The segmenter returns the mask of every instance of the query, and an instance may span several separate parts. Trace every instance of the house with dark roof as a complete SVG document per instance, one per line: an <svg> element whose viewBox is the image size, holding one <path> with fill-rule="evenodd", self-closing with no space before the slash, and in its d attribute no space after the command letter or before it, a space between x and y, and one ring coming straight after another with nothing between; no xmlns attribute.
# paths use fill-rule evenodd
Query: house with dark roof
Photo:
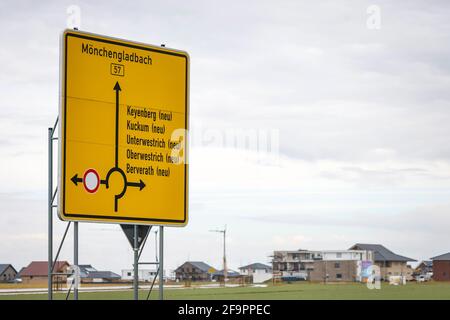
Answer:
<svg viewBox="0 0 450 320"><path fill-rule="evenodd" d="M431 260L424 260L419 263L414 270L414 271L413 275L418 276L423 275L427 275L432 273L433 271L433 261Z"/></svg>
<svg viewBox="0 0 450 320"><path fill-rule="evenodd" d="M39 283L46 284L48 280L48 261L33 261L19 273L23 283ZM53 276L54 282L57 283L65 283L69 274L69 270L70 264L66 261L57 261L54 268L53 273L61 273Z"/></svg>
<svg viewBox="0 0 450 320"><path fill-rule="evenodd" d="M431 258L433 262L433 280L438 281L450 281L450 252Z"/></svg>
<svg viewBox="0 0 450 320"><path fill-rule="evenodd" d="M365 250L373 252L373 256L374 264L380 268L380 275L383 280L389 280L389 276L406 276L407 280L412 280L413 269L408 264L408 262L414 262L417 260L410 258L406 257L395 253L380 244L365 244L357 243L349 249L352 250Z"/></svg>
<svg viewBox="0 0 450 320"><path fill-rule="evenodd" d="M98 270L91 265L89 264L81 264L83 265L78 265L78 266L80 270L80 277L82 280L86 278L88 278L88 274L92 272L96 272Z"/></svg>
<svg viewBox="0 0 450 320"><path fill-rule="evenodd" d="M216 269L204 262L198 261L187 261L184 263L175 270L176 279L181 281L185 280L198 281L211 281L213 273L217 271Z"/></svg>
<svg viewBox="0 0 450 320"><path fill-rule="evenodd" d="M12 281L16 278L17 274L17 272L15 268L10 264L0 264L0 282L8 282Z"/></svg>
<svg viewBox="0 0 450 320"><path fill-rule="evenodd" d="M121 278L121 276L111 271L93 271L88 273L86 278L84 278L85 282L102 283L119 281Z"/></svg>
<svg viewBox="0 0 450 320"><path fill-rule="evenodd" d="M100 271L93 267L92 265L88 264L81 264L83 265L78 265L78 266L80 270L80 274L81 282L84 283L98 283L113 282L121 280L121 276L111 271Z"/></svg>
<svg viewBox="0 0 450 320"><path fill-rule="evenodd" d="M213 280L221 282L225 281L224 280L224 270L220 270L215 272L211 275L212 279ZM227 271L227 280L236 279L242 276L241 275L240 273L230 269L228 270Z"/></svg>

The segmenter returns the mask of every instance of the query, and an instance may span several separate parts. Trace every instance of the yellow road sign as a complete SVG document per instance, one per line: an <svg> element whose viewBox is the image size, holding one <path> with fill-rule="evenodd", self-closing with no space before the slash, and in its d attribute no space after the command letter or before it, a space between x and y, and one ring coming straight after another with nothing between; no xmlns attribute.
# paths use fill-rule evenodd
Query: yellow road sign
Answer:
<svg viewBox="0 0 450 320"><path fill-rule="evenodd" d="M66 29L62 37L62 66L60 116L59 215L63 220L166 225L180 226L187 224L188 190L187 140L189 80L189 55L185 52Z"/></svg>

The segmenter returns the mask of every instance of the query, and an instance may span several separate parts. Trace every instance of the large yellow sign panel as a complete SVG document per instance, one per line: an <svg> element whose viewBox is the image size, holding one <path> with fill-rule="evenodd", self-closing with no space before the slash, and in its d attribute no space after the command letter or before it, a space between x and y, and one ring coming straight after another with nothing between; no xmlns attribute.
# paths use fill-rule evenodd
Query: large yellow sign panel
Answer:
<svg viewBox="0 0 450 320"><path fill-rule="evenodd" d="M75 31L68 30L63 33L62 46L62 78L60 112L60 164L59 215L62 220L169 225L185 225L187 221L187 192L188 182L186 158L187 152L186 132L188 123L189 56L184 52Z"/></svg>

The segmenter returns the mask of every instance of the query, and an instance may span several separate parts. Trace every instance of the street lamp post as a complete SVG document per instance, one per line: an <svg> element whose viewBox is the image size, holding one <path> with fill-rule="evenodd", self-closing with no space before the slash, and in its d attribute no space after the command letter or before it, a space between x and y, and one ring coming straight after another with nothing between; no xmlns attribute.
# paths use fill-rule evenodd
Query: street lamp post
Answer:
<svg viewBox="0 0 450 320"><path fill-rule="evenodd" d="M226 251L226 224L223 230L210 230L210 232L215 232L224 234L223 235L223 265L224 281L224 285L226 285L227 279L227 270Z"/></svg>

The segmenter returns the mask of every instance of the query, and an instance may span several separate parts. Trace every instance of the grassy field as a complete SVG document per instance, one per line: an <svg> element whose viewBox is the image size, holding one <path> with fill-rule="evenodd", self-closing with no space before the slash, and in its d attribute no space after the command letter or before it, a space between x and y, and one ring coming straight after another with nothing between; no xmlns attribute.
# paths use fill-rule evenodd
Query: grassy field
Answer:
<svg viewBox="0 0 450 320"><path fill-rule="evenodd" d="M297 300L308 299L341 299L358 300L395 299L450 299L450 283L409 283L405 286L390 286L387 284L383 284L381 290L369 290L364 284L331 284L298 283L278 285L262 288L248 287L226 288L211 288L205 289L201 288L169 289L165 290L165 299L172 299L211 300L218 299L233 300L248 299L253 300L276 299L293 299ZM80 292L80 299L87 300L115 300L132 299L133 295L132 291L118 291L114 292ZM20 295L0 295L0 299L21 299L25 300L46 299L46 294L22 294ZM65 299L65 294L55 293L55 299ZM147 291L142 290L140 293L140 299L145 299L147 295ZM157 299L156 292L151 297L151 299Z"/></svg>

